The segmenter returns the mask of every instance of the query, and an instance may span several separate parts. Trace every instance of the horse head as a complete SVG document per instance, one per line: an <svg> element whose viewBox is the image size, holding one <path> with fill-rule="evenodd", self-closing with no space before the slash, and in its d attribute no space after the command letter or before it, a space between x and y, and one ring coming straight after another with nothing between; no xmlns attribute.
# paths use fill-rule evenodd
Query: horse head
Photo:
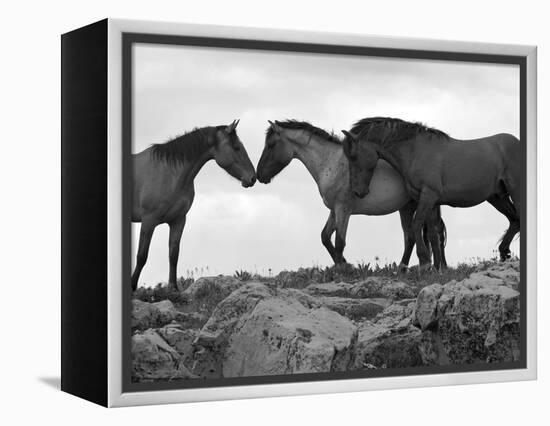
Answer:
<svg viewBox="0 0 550 426"><path fill-rule="evenodd" d="M291 143L284 135L284 129L275 122L269 121L270 126L266 132L265 145L258 164L257 169L258 180L262 183L267 184L290 163L294 156L294 152Z"/></svg>
<svg viewBox="0 0 550 426"><path fill-rule="evenodd" d="M216 133L216 141L214 147L214 158L217 164L229 173L233 177L241 181L242 186L246 188L253 186L256 181L256 175L254 167L243 144L235 131L240 120L234 120L230 125L219 127Z"/></svg>
<svg viewBox="0 0 550 426"><path fill-rule="evenodd" d="M379 156L376 146L366 140L360 140L361 138L345 130L341 130L345 136L343 143L343 147L344 153L348 160L349 164L350 185L353 194L360 198L364 198L369 192L369 187Z"/></svg>

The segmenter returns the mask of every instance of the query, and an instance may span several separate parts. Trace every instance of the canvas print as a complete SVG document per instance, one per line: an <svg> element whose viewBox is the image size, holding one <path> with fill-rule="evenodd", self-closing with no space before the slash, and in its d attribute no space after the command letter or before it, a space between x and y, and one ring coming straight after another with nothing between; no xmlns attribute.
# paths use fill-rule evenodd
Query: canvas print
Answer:
<svg viewBox="0 0 550 426"><path fill-rule="evenodd" d="M129 356L132 384L195 386L241 379L288 380L346 378L514 368L522 359L520 218L524 180L524 151L520 142L520 70L518 65L455 61L138 43L132 46L131 189L131 252Z"/></svg>

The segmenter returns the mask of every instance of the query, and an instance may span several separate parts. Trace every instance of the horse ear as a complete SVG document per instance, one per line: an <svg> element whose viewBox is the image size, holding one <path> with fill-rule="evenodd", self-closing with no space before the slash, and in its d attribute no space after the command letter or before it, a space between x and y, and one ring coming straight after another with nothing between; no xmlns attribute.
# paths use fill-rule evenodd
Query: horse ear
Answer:
<svg viewBox="0 0 550 426"><path fill-rule="evenodd" d="M341 131L345 136L350 138L351 140L356 141L356 137L351 133L346 130L341 130Z"/></svg>
<svg viewBox="0 0 550 426"><path fill-rule="evenodd" d="M275 132L279 134L281 131L281 129L279 125L269 120L268 121L268 122L273 130Z"/></svg>
<svg viewBox="0 0 550 426"><path fill-rule="evenodd" d="M342 132L346 137L343 144L344 146L344 150L349 157L352 158L356 156L357 154L357 144L355 143L357 140L355 136L351 133L345 130L341 130Z"/></svg>
<svg viewBox="0 0 550 426"><path fill-rule="evenodd" d="M225 131L229 134L233 132L236 128L240 120L234 120L230 125L226 126Z"/></svg>

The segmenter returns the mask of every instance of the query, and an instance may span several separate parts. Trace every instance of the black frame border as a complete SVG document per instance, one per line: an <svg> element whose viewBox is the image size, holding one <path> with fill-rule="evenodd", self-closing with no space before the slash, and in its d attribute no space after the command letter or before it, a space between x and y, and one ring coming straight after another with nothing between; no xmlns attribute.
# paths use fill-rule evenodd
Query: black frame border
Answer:
<svg viewBox="0 0 550 426"><path fill-rule="evenodd" d="M132 165L131 160L133 104L133 63L132 48L134 44L154 44L250 50L274 51L292 53L332 54L336 55L463 62L477 62L495 64L518 65L520 72L520 139L522 145L522 174L523 178L521 214L522 220L520 234L527 230L527 207L526 203L527 179L527 56L490 54L374 47L364 46L309 43L245 39L122 32L122 149L123 153L122 168L123 199L122 212L122 322L122 392L173 390L275 384L404 376L460 373L520 369L527 369L527 296L526 267L527 247L525 234L520 240L520 322L521 336L520 361L515 362L488 364L483 363L443 366L433 366L378 370L245 377L149 383L131 383L132 360L131 355L131 301L132 295L130 283L131 269L131 191L123 189L132 187Z"/></svg>
<svg viewBox="0 0 550 426"><path fill-rule="evenodd" d="M108 187L107 164L108 136L108 20L105 19L61 35L61 42L61 385L61 390L104 406L108 405L108 298L107 247L108 241L107 218L107 193Z"/></svg>

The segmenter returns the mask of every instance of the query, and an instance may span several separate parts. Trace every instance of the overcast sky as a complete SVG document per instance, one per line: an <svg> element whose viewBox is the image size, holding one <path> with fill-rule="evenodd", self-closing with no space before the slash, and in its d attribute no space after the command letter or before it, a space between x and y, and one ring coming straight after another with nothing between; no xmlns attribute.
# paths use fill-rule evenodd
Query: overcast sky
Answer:
<svg viewBox="0 0 550 426"><path fill-rule="evenodd" d="M329 131L349 128L356 119L371 116L391 116L413 121L420 121L449 133L452 137L466 139L506 132L519 136L519 68L513 66L307 54L153 45L134 46L134 132L133 151L137 152L198 126L229 124L233 119L240 118L238 133L255 166L264 147L264 134L268 120L291 118L310 122ZM232 274L237 268L265 274L316 264L329 266L332 261L320 241L320 233L329 212L322 202L313 178L299 161L295 160L270 184L245 189L212 161L206 164L195 181L196 195L183 235L178 268L179 275L187 275L187 270L195 270L194 275ZM487 203L470 209L442 207L449 236L446 253L449 264L492 256L498 241L508 224L507 219ZM395 213L384 217L351 216L345 254L349 262L373 262L377 256L381 263L401 260L403 246L399 215ZM151 285L168 279L168 226L162 225L155 230L147 263L139 283ZM133 224L133 262L140 224ZM519 242L514 241L512 251L519 253ZM410 264L418 263L414 253Z"/></svg>

